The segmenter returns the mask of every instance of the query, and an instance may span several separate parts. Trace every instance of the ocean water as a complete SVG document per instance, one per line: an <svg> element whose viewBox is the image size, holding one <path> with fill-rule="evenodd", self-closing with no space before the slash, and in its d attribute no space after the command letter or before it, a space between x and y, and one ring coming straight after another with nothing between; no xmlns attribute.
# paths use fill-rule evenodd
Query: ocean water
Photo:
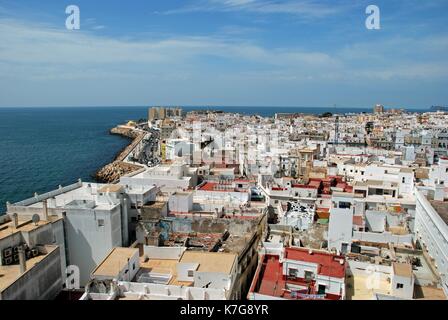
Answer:
<svg viewBox="0 0 448 320"><path fill-rule="evenodd" d="M0 214L4 213L6 201L16 202L33 196L34 192L43 193L54 189L61 185L73 184L79 177L85 181L93 181L93 176L97 170L112 160L118 152L128 144L129 140L123 137L110 135L109 129L128 120L147 118L147 107L84 107L82 108L0 108ZM213 109L231 112L239 112L245 114L257 114L263 116L271 116L278 112L297 112L319 114L326 112L335 112L335 108L321 108L303 107L299 108L283 107L217 107ZM337 113L360 112L368 112L372 109L354 108L338 108ZM183 107L187 111L198 109L212 109L211 107Z"/></svg>

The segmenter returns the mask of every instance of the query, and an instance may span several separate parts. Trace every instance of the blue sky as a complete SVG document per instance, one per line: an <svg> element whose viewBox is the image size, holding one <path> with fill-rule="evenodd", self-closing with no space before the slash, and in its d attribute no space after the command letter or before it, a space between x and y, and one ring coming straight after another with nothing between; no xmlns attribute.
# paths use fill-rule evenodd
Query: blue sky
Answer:
<svg viewBox="0 0 448 320"><path fill-rule="evenodd" d="M0 106L102 106L153 105L322 106L370 107L378 102L391 107L423 107L448 104L448 0L369 0L165 0L107 0L60 0L46 1L24 0L0 0ZM71 4L79 5L81 13L81 30L65 30L65 7ZM366 30L365 25L365 8L373 3L381 9L381 30Z"/></svg>

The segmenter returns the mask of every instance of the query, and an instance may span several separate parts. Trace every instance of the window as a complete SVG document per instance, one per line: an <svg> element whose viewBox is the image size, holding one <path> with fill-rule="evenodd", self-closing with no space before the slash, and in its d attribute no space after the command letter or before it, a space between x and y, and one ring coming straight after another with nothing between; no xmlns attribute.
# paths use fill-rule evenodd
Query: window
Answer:
<svg viewBox="0 0 448 320"><path fill-rule="evenodd" d="M314 279L314 273L310 271L305 271L305 280L310 280Z"/></svg>
<svg viewBox="0 0 448 320"><path fill-rule="evenodd" d="M194 270L188 270L188 277L194 277Z"/></svg>
<svg viewBox="0 0 448 320"><path fill-rule="evenodd" d="M405 183L405 177L402 178L402 183Z"/></svg>
<svg viewBox="0 0 448 320"><path fill-rule="evenodd" d="M326 286L321 284L319 284L318 287L318 294L325 294L326 288Z"/></svg>
<svg viewBox="0 0 448 320"><path fill-rule="evenodd" d="M403 289L404 285L400 283L397 283L396 288L399 289Z"/></svg>
<svg viewBox="0 0 448 320"><path fill-rule="evenodd" d="M350 209L351 207L351 203L349 202L345 202L341 201L340 203L339 201L339 208L344 209Z"/></svg>
<svg viewBox="0 0 448 320"><path fill-rule="evenodd" d="M133 270L135 270L136 266L135 268L135 263L133 263Z"/></svg>
<svg viewBox="0 0 448 320"><path fill-rule="evenodd" d="M293 269L291 267L288 271L288 273L289 277L293 277L293 278L297 277L297 269Z"/></svg>
<svg viewBox="0 0 448 320"><path fill-rule="evenodd" d="M104 219L98 219L98 227L102 227L106 224L105 223Z"/></svg>

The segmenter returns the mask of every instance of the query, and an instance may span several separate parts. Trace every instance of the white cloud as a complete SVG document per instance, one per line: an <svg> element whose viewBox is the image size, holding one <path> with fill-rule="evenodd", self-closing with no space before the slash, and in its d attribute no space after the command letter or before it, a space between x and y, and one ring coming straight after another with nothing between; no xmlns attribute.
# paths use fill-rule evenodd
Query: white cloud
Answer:
<svg viewBox="0 0 448 320"><path fill-rule="evenodd" d="M292 50L283 48L275 49L268 49L246 41L237 41L223 38L219 39L208 37L188 37L168 38L161 40L146 39L138 40L115 39L107 37L103 37L84 31L70 31L42 25L32 25L11 20L0 19L0 28L3 32L0 38L0 60L3 66L10 65L11 69L17 68L17 76L28 69L27 75L31 76L43 67L46 73L52 72L61 76L67 71L77 67L86 71L86 77L90 69L97 73L99 68L108 68L133 70L137 73L146 70L174 73L179 69L207 68L207 57L214 57L223 59L229 63L236 62L243 62L261 65L266 68L328 68L338 63L325 53L302 50Z"/></svg>
<svg viewBox="0 0 448 320"><path fill-rule="evenodd" d="M266 14L287 14L298 15L309 18L322 17L338 13L345 10L348 6L345 4L340 4L337 6L333 4L326 4L313 0L288 0L284 1L272 0L202 0L178 9L167 11L164 14L173 14L193 12L224 12L239 11Z"/></svg>
<svg viewBox="0 0 448 320"><path fill-rule="evenodd" d="M211 97L210 104L220 100L239 104L255 96L273 101L292 101L301 95L322 100L325 92L333 88L362 86L389 89L404 83L431 83L448 78L448 58L445 53L448 46L448 36L434 36L422 38L399 38L370 42L364 42L333 48L329 50L311 50L306 47L267 47L251 41L219 36L150 38L146 37L128 39L101 36L89 30L71 31L53 26L0 18L0 87L9 93L0 95L0 105L14 105L18 100L30 105L26 97L36 97L41 94L40 101L48 101L48 95L55 95L51 101L57 101L56 95L66 94L73 88L79 89L79 100L71 101L72 105L87 103L106 104L131 104L158 98L157 103L191 104L204 102ZM260 104L270 103L263 100ZM134 96L141 100L132 100ZM24 82L27 86L22 90Z"/></svg>

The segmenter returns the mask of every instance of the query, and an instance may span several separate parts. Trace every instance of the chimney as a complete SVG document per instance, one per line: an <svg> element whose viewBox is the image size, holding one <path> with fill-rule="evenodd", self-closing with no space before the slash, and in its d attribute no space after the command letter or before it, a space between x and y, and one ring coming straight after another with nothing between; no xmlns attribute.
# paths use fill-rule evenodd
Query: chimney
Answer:
<svg viewBox="0 0 448 320"><path fill-rule="evenodd" d="M16 228L18 227L18 214L16 213L11 214L10 216L12 223L13 227Z"/></svg>
<svg viewBox="0 0 448 320"><path fill-rule="evenodd" d="M48 206L47 199L43 200L43 220L48 221Z"/></svg>
<svg viewBox="0 0 448 320"><path fill-rule="evenodd" d="M445 193L445 187L443 183L440 183L440 182L438 179L435 184L434 199L434 200L439 201L444 201Z"/></svg>
<svg viewBox="0 0 448 320"><path fill-rule="evenodd" d="M23 274L26 270L26 262L25 251L22 245L21 244L18 248L19 261L20 265L20 274Z"/></svg>

